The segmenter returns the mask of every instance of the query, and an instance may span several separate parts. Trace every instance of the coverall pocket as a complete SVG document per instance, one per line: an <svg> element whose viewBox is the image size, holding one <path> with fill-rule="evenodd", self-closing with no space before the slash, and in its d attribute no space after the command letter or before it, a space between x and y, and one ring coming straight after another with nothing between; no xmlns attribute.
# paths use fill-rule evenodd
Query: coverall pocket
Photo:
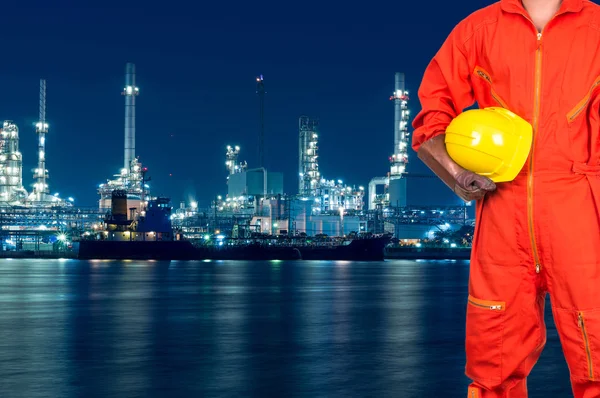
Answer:
<svg viewBox="0 0 600 398"><path fill-rule="evenodd" d="M482 68L478 66L476 66L473 73L476 78L473 82L473 85L475 93L475 98L480 107L482 108L494 106L500 106L508 109L506 103L498 94L495 90L493 81L490 74Z"/></svg>
<svg viewBox="0 0 600 398"><path fill-rule="evenodd" d="M600 308L588 310L570 310L557 308L555 311L555 322L559 333L564 354L571 374L571 378L578 381L593 380L600 380L600 350Z"/></svg>
<svg viewBox="0 0 600 398"><path fill-rule="evenodd" d="M557 138L558 143L565 146L569 150L568 154L573 161L580 162L587 162L600 148L600 116L598 111L600 107L600 77L597 77L583 97L574 105L570 104L570 109L566 116L568 128L568 135L567 142L563 142Z"/></svg>
<svg viewBox="0 0 600 398"><path fill-rule="evenodd" d="M469 295L467 309L466 340L466 373L470 378L487 387L492 388L500 383L502 379L502 361L503 339L506 302L483 300Z"/></svg>
<svg viewBox="0 0 600 398"><path fill-rule="evenodd" d="M588 91L588 93L568 112L567 116L567 120L569 124L571 123L581 115L586 113L584 111L591 101L592 95L595 91L600 85L600 76L596 78L596 79Z"/></svg>

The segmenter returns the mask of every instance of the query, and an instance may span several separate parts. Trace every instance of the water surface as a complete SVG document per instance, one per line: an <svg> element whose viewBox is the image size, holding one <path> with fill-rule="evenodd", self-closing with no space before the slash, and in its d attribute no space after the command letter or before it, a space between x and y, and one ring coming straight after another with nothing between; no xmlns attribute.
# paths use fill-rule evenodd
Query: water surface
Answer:
<svg viewBox="0 0 600 398"><path fill-rule="evenodd" d="M377 263L329 262L243 262L237 261L171 262L44 260L0 260L0 397L67 397L382 397L465 397L468 381L464 375L464 318L469 263L457 261L388 261ZM548 344L529 381L530 397L571 397L568 372L548 307L547 312Z"/></svg>

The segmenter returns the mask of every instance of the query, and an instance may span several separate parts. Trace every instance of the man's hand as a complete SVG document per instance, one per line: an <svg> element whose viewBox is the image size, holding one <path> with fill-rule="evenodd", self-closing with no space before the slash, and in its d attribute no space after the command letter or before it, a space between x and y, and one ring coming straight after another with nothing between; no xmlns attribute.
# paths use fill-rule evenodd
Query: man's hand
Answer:
<svg viewBox="0 0 600 398"><path fill-rule="evenodd" d="M484 197L487 192L494 191L496 187L495 183L488 178L469 171L461 167L451 159L446 149L445 140L445 135L443 134L430 139L422 144L418 152L418 156L440 179L462 199L466 201L478 200Z"/></svg>
<svg viewBox="0 0 600 398"><path fill-rule="evenodd" d="M495 183L490 179L467 170L462 170L456 175L455 180L454 192L462 199L467 202L474 200L478 200L483 198L487 192L495 191L496 187Z"/></svg>

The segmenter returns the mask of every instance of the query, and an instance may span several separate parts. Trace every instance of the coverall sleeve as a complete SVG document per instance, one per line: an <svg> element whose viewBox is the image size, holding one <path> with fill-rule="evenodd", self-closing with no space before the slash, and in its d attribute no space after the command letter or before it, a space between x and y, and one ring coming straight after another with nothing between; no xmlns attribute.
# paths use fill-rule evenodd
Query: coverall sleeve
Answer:
<svg viewBox="0 0 600 398"><path fill-rule="evenodd" d="M463 32L464 28L460 23L451 33L430 63L426 69L418 94L422 109L417 115L413 122L414 133L412 139L412 147L415 151L419 150L420 145L429 139L444 133L451 120L464 110L474 104L474 96L470 76L470 70Z"/></svg>

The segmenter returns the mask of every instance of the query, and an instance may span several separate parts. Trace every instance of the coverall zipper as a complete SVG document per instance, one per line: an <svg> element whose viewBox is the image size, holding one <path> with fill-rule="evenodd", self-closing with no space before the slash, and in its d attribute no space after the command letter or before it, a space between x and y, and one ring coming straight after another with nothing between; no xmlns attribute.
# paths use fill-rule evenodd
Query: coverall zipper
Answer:
<svg viewBox="0 0 600 398"><path fill-rule="evenodd" d="M539 125L539 120L541 93L541 73L542 51L542 37L544 31L552 22L556 17L564 13L564 11L557 13L549 20L544 28L539 33L533 20L525 13L521 13L532 25L537 33L537 45L535 63L535 78L534 101L533 132L533 138L532 147L528 170L528 181L527 188L529 231L535 265L535 271L539 274L542 268L536 241L533 219L533 165L535 146Z"/></svg>
<svg viewBox="0 0 600 398"><path fill-rule="evenodd" d="M589 378L592 382L594 380L592 359L591 356L591 352L584 319L583 312L578 312L578 324L581 330L585 346L587 359Z"/></svg>
<svg viewBox="0 0 600 398"><path fill-rule="evenodd" d="M571 122L574 120L587 105L590 99L592 94L596 88L600 85L600 79L599 77L594 83L586 96L580 103L577 107L568 114L568 121Z"/></svg>
<svg viewBox="0 0 600 398"><path fill-rule="evenodd" d="M479 67L477 67L475 71L478 76L486 81L490 86L490 92L492 97L498 104L500 106L506 109L507 109L507 107L504 101L498 97L496 93L493 88L493 84L492 80L489 76L488 73Z"/></svg>
<svg viewBox="0 0 600 398"><path fill-rule="evenodd" d="M504 303L496 302L492 302L481 300L476 299L469 295L468 302L471 304L478 307L491 310L498 311L503 311L504 309Z"/></svg>
<svg viewBox="0 0 600 398"><path fill-rule="evenodd" d="M536 273L540 273L542 267L540 260L535 236L535 232L533 218L533 168L534 152L539 124L539 120L541 89L541 72L542 50L542 32L537 33L537 45L535 63L534 114L533 119L533 141L531 153L528 170L528 182L527 186L528 212L529 231L535 265L535 269Z"/></svg>

